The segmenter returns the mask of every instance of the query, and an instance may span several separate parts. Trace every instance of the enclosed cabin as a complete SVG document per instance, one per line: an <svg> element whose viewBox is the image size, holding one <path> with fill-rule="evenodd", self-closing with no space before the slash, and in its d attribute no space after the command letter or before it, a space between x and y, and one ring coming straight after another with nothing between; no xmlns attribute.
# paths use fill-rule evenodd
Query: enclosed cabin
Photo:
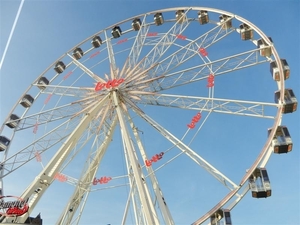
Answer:
<svg viewBox="0 0 300 225"><path fill-rule="evenodd" d="M222 29L228 29L232 28L232 20L228 15L222 14L224 15L220 15L219 18L220 22L222 25Z"/></svg>
<svg viewBox="0 0 300 225"><path fill-rule="evenodd" d="M257 48L260 48L260 55L266 57L268 57L272 55L272 51L270 46L262 39L259 39L257 42ZM272 44L273 42L271 37L270 37L267 38L269 39Z"/></svg>
<svg viewBox="0 0 300 225"><path fill-rule="evenodd" d="M241 39L244 40L249 40L253 38L253 29L248 25L244 23L239 26L240 27L240 31Z"/></svg>
<svg viewBox="0 0 300 225"><path fill-rule="evenodd" d="M74 49L73 53L73 57L77 60L81 59L84 53L83 54L83 50L79 47L78 47Z"/></svg>
<svg viewBox="0 0 300 225"><path fill-rule="evenodd" d="M19 120L20 118L15 114L11 114L9 119L10 120L6 122L6 124L9 128L13 128L17 127L18 123L19 125L20 120Z"/></svg>
<svg viewBox="0 0 300 225"><path fill-rule="evenodd" d="M31 95L27 94L25 95L24 95L20 103L23 107L28 108L33 104L34 100L34 99Z"/></svg>
<svg viewBox="0 0 300 225"><path fill-rule="evenodd" d="M210 221L211 225L232 225L232 222L230 212L228 209L219 209L210 217Z"/></svg>
<svg viewBox="0 0 300 225"><path fill-rule="evenodd" d="M44 90L49 83L49 81L46 77L42 77L38 80L37 84L38 88L42 90Z"/></svg>
<svg viewBox="0 0 300 225"><path fill-rule="evenodd" d="M122 31L120 27L119 26L115 26L112 30L111 33L113 37L114 38L118 38L122 35Z"/></svg>
<svg viewBox="0 0 300 225"><path fill-rule="evenodd" d="M62 72L64 71L66 67L64 63L62 61L58 61L55 66L54 69L56 72L60 74L60 73L64 73Z"/></svg>
<svg viewBox="0 0 300 225"><path fill-rule="evenodd" d="M282 113L286 114L287 113L291 113L297 110L297 100L292 89L285 89L284 92L284 98L282 104L283 104ZM280 99L280 90L279 90L275 92L275 103L279 103Z"/></svg>
<svg viewBox="0 0 300 225"><path fill-rule="evenodd" d="M164 19L162 13L156 13L154 16L154 23L158 26L163 24L164 23Z"/></svg>
<svg viewBox="0 0 300 225"><path fill-rule="evenodd" d="M276 132L273 138L271 146L273 148L273 152L278 154L285 153L292 151L293 143L290 135L288 130L286 126L278 126L276 130ZM268 136L269 136L272 130L270 127L268 130Z"/></svg>
<svg viewBox="0 0 300 225"><path fill-rule="evenodd" d="M4 136L0 136L0 151L3 152L1 151L6 151L6 148L7 150L9 143L10 145L10 139L8 139L8 138Z"/></svg>
<svg viewBox="0 0 300 225"><path fill-rule="evenodd" d="M139 18L135 18L132 22L132 28L136 31L140 30L141 26L141 20Z"/></svg>
<svg viewBox="0 0 300 225"><path fill-rule="evenodd" d="M198 12L198 18L199 22L201 25L206 24L209 22L209 18L208 13L206 10L202 10Z"/></svg>
<svg viewBox="0 0 300 225"><path fill-rule="evenodd" d="M187 20L186 19L186 18L184 10L177 10L175 14L176 20L178 23L182 23Z"/></svg>
<svg viewBox="0 0 300 225"><path fill-rule="evenodd" d="M280 81L280 74L278 66L276 62L277 61L274 61L270 62L270 71L272 76L275 81ZM290 68L286 60L287 59L283 59L279 60L281 61L282 68L284 76L284 80L288 79L290 75Z"/></svg>
<svg viewBox="0 0 300 225"><path fill-rule="evenodd" d="M256 168L252 175L250 176L249 181L249 185L252 193L252 197L255 198L266 198L271 196L271 190L270 181L267 172L268 171L264 168Z"/></svg>
<svg viewBox="0 0 300 225"><path fill-rule="evenodd" d="M102 44L102 40L99 36L95 36L95 38L94 36L91 42L92 46L95 48L97 48L101 46Z"/></svg>

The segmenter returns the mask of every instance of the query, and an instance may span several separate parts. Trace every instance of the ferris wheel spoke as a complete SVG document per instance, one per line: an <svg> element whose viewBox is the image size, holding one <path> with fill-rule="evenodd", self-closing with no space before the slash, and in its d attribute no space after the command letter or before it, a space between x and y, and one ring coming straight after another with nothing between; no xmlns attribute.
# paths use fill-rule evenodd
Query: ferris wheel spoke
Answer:
<svg viewBox="0 0 300 225"><path fill-rule="evenodd" d="M156 201L157 200L159 208L161 210L165 225L166 224L170 224L170 225L174 224L174 222L172 216L166 203L163 194L153 170L152 167L146 167L146 169L148 173L155 196ZM138 131L136 127L133 122L132 118L131 118L128 113L128 119L130 126L133 131L134 137L140 153L144 161L148 158L145 150L141 140L139 136Z"/></svg>
<svg viewBox="0 0 300 225"><path fill-rule="evenodd" d="M112 92L114 104L118 107L116 107L116 111L118 116L118 118L122 132L122 137L124 144L125 149L127 154L124 154L127 156L130 163L133 176L132 178L136 182L136 186L138 191L139 199L143 206L142 211L143 209L143 214L148 224L158 224L158 218L154 209L152 201L148 196L150 196L148 188L144 185L144 181L141 179L143 176L142 172L137 160L136 152L134 148L133 144L130 138L129 132L125 122L124 113L127 114L126 106L121 104L116 92Z"/></svg>
<svg viewBox="0 0 300 225"><path fill-rule="evenodd" d="M55 121L72 117L77 112L81 111L83 107L82 104L78 103L69 103L69 104L58 106L54 108L36 113L35 114L27 115L24 117L19 119L18 125L14 131L18 131L30 128L34 128L34 133L36 133L39 126L41 125L50 123Z"/></svg>
<svg viewBox="0 0 300 225"><path fill-rule="evenodd" d="M167 107L172 107L186 109L190 109L194 110L211 112L237 115L257 117L272 119L274 119L274 116L266 113L270 111L278 108L278 104L261 102L247 101L235 100L201 97L189 96L185 96L165 94L156 94L154 95L142 95L141 99L138 103L140 104L162 106Z"/></svg>
<svg viewBox="0 0 300 225"><path fill-rule="evenodd" d="M46 89L42 91L42 93L47 94L48 94L48 96L52 97L52 95L65 96L81 98L88 96L95 92L94 89L94 87L84 87L66 86L52 85L48 85Z"/></svg>
<svg viewBox="0 0 300 225"><path fill-rule="evenodd" d="M111 123L110 119L106 118L102 118L100 119L96 119L91 121L89 125L75 144L73 150L70 154L70 156L61 167L60 171L63 171L72 161L75 157L86 145L93 137L94 139L94 144L95 148L99 148L100 145L105 142L104 141L106 137L106 135L109 131L110 129ZM102 121L104 120L107 119L107 121L103 122ZM78 182L75 183L78 184Z"/></svg>
<svg viewBox="0 0 300 225"><path fill-rule="evenodd" d="M88 75L94 80L96 81L94 82L104 82L104 80L100 77L93 73L92 71L79 61L74 58L74 57L69 54L68 55L72 60L72 62L84 72Z"/></svg>
<svg viewBox="0 0 300 225"><path fill-rule="evenodd" d="M69 155L72 151L76 143L77 142L73 140L78 140L82 134L89 125L91 120L93 120L103 105L107 101L108 95L99 102L85 114L72 130L71 134L67 138L56 153L49 163L48 163L35 180L25 191L21 197L25 199L30 198L29 209L28 211L30 214L40 199L42 195L52 183L56 174L59 170L65 160ZM24 222L28 217L20 217L18 222Z"/></svg>
<svg viewBox="0 0 300 225"><path fill-rule="evenodd" d="M204 34L193 40L191 40L184 36L184 40L188 41L188 44L182 46L178 46L179 49L165 58L160 61L157 66L153 72L154 76L157 74L164 75L169 73L177 67L183 64L193 57L200 55L200 49L205 49L225 38L233 32L235 29L225 30L220 26L216 26ZM202 58L205 64L205 61L202 56ZM205 65L208 67L210 64ZM174 43L175 47L177 45ZM178 39L178 34L177 37Z"/></svg>
<svg viewBox="0 0 300 225"><path fill-rule="evenodd" d="M27 146L8 158L2 162L3 168L3 172L2 177L4 177L16 170L27 163L34 158L38 158L41 154L49 149L59 143L63 144L63 142L73 130L74 128L80 120L77 116L76 118L67 120L42 136Z"/></svg>
<svg viewBox="0 0 300 225"><path fill-rule="evenodd" d="M198 81L203 80L207 80L212 73L216 77L225 74L238 70L243 69L263 63L269 61L265 58L258 57L258 53L259 49L252 50L234 55L220 59L202 64L197 66L191 67L174 72L167 73L162 75L160 74L154 74L150 76L162 76L162 78L154 81L151 85L150 89L157 92L159 91L168 89Z"/></svg>
<svg viewBox="0 0 300 225"><path fill-rule="evenodd" d="M85 166L83 167L82 174L76 187L71 197L62 214L58 220L56 224L77 224L80 219L81 213L78 214L76 218L74 218L79 207L81 212L84 207L82 200L86 198L88 194L94 179L100 163L105 153L108 146L112 139L117 122L117 118L115 117L109 129L106 133L104 140L102 140L101 145L93 152L88 156L89 160L87 160ZM93 145L96 147L98 144Z"/></svg>
<svg viewBox="0 0 300 225"><path fill-rule="evenodd" d="M126 67L132 68L137 64L141 54L143 46L145 45L145 43L150 26L146 25L142 26L141 26L135 38L130 52L128 56L128 60L126 63ZM141 24L145 24L146 20L146 15L142 18Z"/></svg>
<svg viewBox="0 0 300 225"><path fill-rule="evenodd" d="M228 178L222 173L214 167L211 165L194 151L188 146L166 129L147 115L138 111L136 111L137 114L147 122L154 128L165 138L185 154L192 160L195 162L209 173L221 183L230 190L234 190L239 186L236 184Z"/></svg>
<svg viewBox="0 0 300 225"><path fill-rule="evenodd" d="M141 64L142 68L146 68L154 64L163 56L176 40L178 35L180 35L188 26L190 22L186 16L184 14L184 18L181 23L177 22L164 34L149 52L145 57L145 59L142 65ZM185 12L187 12L191 9L189 9Z"/></svg>

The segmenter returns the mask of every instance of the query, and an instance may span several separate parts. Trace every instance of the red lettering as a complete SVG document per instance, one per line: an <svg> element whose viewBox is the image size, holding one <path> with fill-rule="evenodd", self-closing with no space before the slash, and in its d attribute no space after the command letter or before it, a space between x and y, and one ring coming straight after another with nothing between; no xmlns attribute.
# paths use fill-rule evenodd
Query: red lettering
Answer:
<svg viewBox="0 0 300 225"><path fill-rule="evenodd" d="M206 57L208 54L205 48L200 48L199 51L202 56Z"/></svg>
<svg viewBox="0 0 300 225"><path fill-rule="evenodd" d="M47 104L50 100L52 96L52 94L49 94L46 99L44 103L45 104Z"/></svg>
<svg viewBox="0 0 300 225"><path fill-rule="evenodd" d="M60 173L57 173L54 177L54 179L56 179L61 182L66 182L68 179L66 176Z"/></svg>
<svg viewBox="0 0 300 225"><path fill-rule="evenodd" d="M152 164L152 162L148 160L145 160L145 163L147 167L150 167Z"/></svg>
<svg viewBox="0 0 300 225"><path fill-rule="evenodd" d="M183 35L179 34L175 36L179 39L186 40L187 37Z"/></svg>
<svg viewBox="0 0 300 225"><path fill-rule="evenodd" d="M188 128L192 129L195 128L196 123L199 122L200 118L201 120L201 113L200 112L196 114L192 119L192 120L190 124L187 124Z"/></svg>
<svg viewBox="0 0 300 225"><path fill-rule="evenodd" d="M36 158L37 162L41 162L42 161L41 156L42 155L38 152L36 152L34 153Z"/></svg>
<svg viewBox="0 0 300 225"><path fill-rule="evenodd" d="M128 39L126 38L122 40L120 40L116 43L119 44L126 42Z"/></svg>
<svg viewBox="0 0 300 225"><path fill-rule="evenodd" d="M94 53L89 57L92 58L96 56L101 52L99 51L98 51Z"/></svg>
<svg viewBox="0 0 300 225"><path fill-rule="evenodd" d="M125 81L124 80L123 78L119 78L121 79L116 79L110 80L105 83L98 82L95 87L95 91L99 91L103 89L105 87L106 89L113 88L118 86Z"/></svg>
<svg viewBox="0 0 300 225"><path fill-rule="evenodd" d="M191 123L187 125L190 129L193 129L195 127L195 123L193 122L191 122Z"/></svg>
<svg viewBox="0 0 300 225"><path fill-rule="evenodd" d="M38 129L38 122L36 122L36 124L34 126L33 133L36 134Z"/></svg>
<svg viewBox="0 0 300 225"><path fill-rule="evenodd" d="M63 77L63 80L65 80L74 72L72 71L71 71Z"/></svg>
<svg viewBox="0 0 300 225"><path fill-rule="evenodd" d="M214 86L214 75L213 74L209 74L207 81L208 81L207 87L209 87L209 88Z"/></svg>
<svg viewBox="0 0 300 225"><path fill-rule="evenodd" d="M107 183L111 180L113 179L111 177L107 177L105 176L103 177L99 178L101 179L94 178L93 183L93 185L97 185L99 182L99 184L103 184Z"/></svg>
<svg viewBox="0 0 300 225"><path fill-rule="evenodd" d="M147 36L157 36L158 32L150 32L152 33L147 33Z"/></svg>
<svg viewBox="0 0 300 225"><path fill-rule="evenodd" d="M164 154L162 151L160 154L156 154L149 160L146 159L145 161L145 165L148 167L152 166L152 163L155 162L156 162L162 158Z"/></svg>

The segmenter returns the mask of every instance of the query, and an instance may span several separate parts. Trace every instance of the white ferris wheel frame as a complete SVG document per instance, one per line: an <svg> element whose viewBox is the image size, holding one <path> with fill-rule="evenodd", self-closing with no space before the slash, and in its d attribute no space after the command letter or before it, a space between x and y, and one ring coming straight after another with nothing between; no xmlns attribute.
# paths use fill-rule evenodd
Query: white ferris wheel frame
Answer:
<svg viewBox="0 0 300 225"><path fill-rule="evenodd" d="M126 223L126 212L129 206L129 202L138 197L142 205L143 221L149 224L159 224L158 217L147 187L139 177L144 177L140 167L128 129L132 130L142 156L146 154L137 131L130 116L120 101L120 96L117 89L110 92L111 100L116 108L116 112L110 124L101 123L105 128L105 136L102 144L95 154L93 163L89 164L88 168L79 181L70 177L67 181L76 187L72 197L75 201L69 203L59 219L58 224L71 224L76 211L80 210L79 216L75 220L78 224L90 187L90 181L94 178L97 171L97 167L103 156L118 122L122 132L123 143L127 153L126 160L129 173L133 174L129 184L131 188L122 224ZM268 118L274 119L273 129L281 124L284 87L284 76L280 58L273 44L265 34L255 25L241 17L225 11L203 7L181 7L158 10L162 13L180 10L187 12L204 10L214 13L228 15L230 20L235 19L250 26L265 42L271 48L273 56L278 66L281 80L276 82L281 95L279 104L271 103L231 100L214 98L213 89L207 97L197 97L178 95L160 94L159 98L154 95L145 95L140 101L141 105L156 101L161 105L167 107L179 107L196 110L210 111L239 115ZM209 219L212 214L225 205L230 211L243 198L250 188L246 183L251 175L257 167L265 167L273 151L269 148L276 129L272 130L266 142L256 160L246 173L239 183L233 182L220 171L210 164L183 142L150 117L135 107L133 102L129 107L138 115L146 121L172 143L177 146L180 150L217 179L230 191L218 204L192 224L201 224ZM51 160L21 196L23 199L30 198L29 207L29 213L33 210L39 200L54 180L57 173L67 157L76 146L76 142L85 130L92 129L91 122L103 106L107 104L108 94L102 100L96 103L86 111L85 115L80 118L77 126ZM135 68L145 38L149 28L155 23L145 23L145 19L150 15L153 15L159 11L154 11L127 19L118 23L119 25L137 18L142 18L143 22L141 28L136 34L134 47L131 49L128 67ZM8 151L5 152L3 163L4 167L1 171L1 186L3 190L3 183L2 178L14 171L34 158L33 152L25 148L12 156L8 156ZM34 127L35 118L40 117L40 123L47 123L50 113L52 120L59 119L62 114L76 105L67 104L48 111L44 111L40 114L27 116L25 111L21 118L21 124ZM165 202L153 169L148 167L148 172L165 224L174 224L173 218ZM73 64L97 82L102 81L93 71L71 56L74 47L53 63L42 73L24 93L28 93L31 88L36 88L36 83L46 72L54 67L57 61L69 56L71 62L67 66ZM76 46L80 46L84 43L91 40L94 36L100 34L105 36L103 42L107 47L112 79L114 80L117 69L111 38L107 35L115 25L113 25L89 37ZM90 90L83 90L72 87L51 85L53 77L46 89L40 91L36 98L43 93L61 95L80 96L90 92ZM182 33L191 20L187 18L186 22L180 24L175 21L174 26L159 40L161 46L169 47L164 42L174 42L178 33ZM155 47L147 56L147 60L139 62L139 66L144 69L155 64L155 58L164 54L164 47ZM169 66L179 63L183 60L188 60L188 53L184 53L181 57L173 57L163 69L163 64L155 67L166 71ZM224 66L238 55L235 55L218 61L209 61L195 69L200 69L218 63ZM277 116L264 115L264 107L277 107ZM242 53L238 56L250 57L260 49ZM184 48L200 48L194 40ZM209 41L209 33L202 35L198 40ZM13 113L22 98L22 96L12 109L9 115ZM19 223L24 223L27 216L17 218ZM216 76L226 72L220 66L220 73L216 72ZM135 32L132 28L122 33ZM196 80L192 77L186 82L192 82ZM210 44L214 43L220 36L213 39ZM241 69L237 66L228 70ZM5 122L0 129L0 134L4 128ZM19 155L28 157L20 160ZM43 140L48 134L36 141ZM140 221L136 213L136 221ZM94 49L90 48L85 54ZM220 23L216 22L218 28ZM8 116L5 121L10 120ZM178 75L178 80L182 77Z"/></svg>

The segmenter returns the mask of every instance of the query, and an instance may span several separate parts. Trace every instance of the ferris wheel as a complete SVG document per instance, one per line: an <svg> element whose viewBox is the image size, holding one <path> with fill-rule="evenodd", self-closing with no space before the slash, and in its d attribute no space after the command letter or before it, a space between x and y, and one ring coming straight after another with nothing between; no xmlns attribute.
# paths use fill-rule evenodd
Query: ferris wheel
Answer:
<svg viewBox="0 0 300 225"><path fill-rule="evenodd" d="M24 223L32 219L31 214L38 208L46 208L46 215L52 201L52 206L60 212L57 216L57 224L77 224L85 221L85 212L95 216L94 220L114 224L217 224L221 221L229 225L235 214L230 212L249 191L254 198L270 198L272 189L266 165L272 153L280 154L292 151L292 141L286 126L281 124L282 115L296 111L298 102L292 90L284 86L291 73L286 59L280 58L274 46L272 38L263 33L256 25L237 15L221 10L203 7L181 7L164 9L135 16L122 21L104 29L87 38L60 57L38 76L15 104L0 129L0 149L3 155L1 166L1 186L0 222L5 223ZM27 185L19 197L12 197L13 193L8 193L6 179L15 175Z"/></svg>

